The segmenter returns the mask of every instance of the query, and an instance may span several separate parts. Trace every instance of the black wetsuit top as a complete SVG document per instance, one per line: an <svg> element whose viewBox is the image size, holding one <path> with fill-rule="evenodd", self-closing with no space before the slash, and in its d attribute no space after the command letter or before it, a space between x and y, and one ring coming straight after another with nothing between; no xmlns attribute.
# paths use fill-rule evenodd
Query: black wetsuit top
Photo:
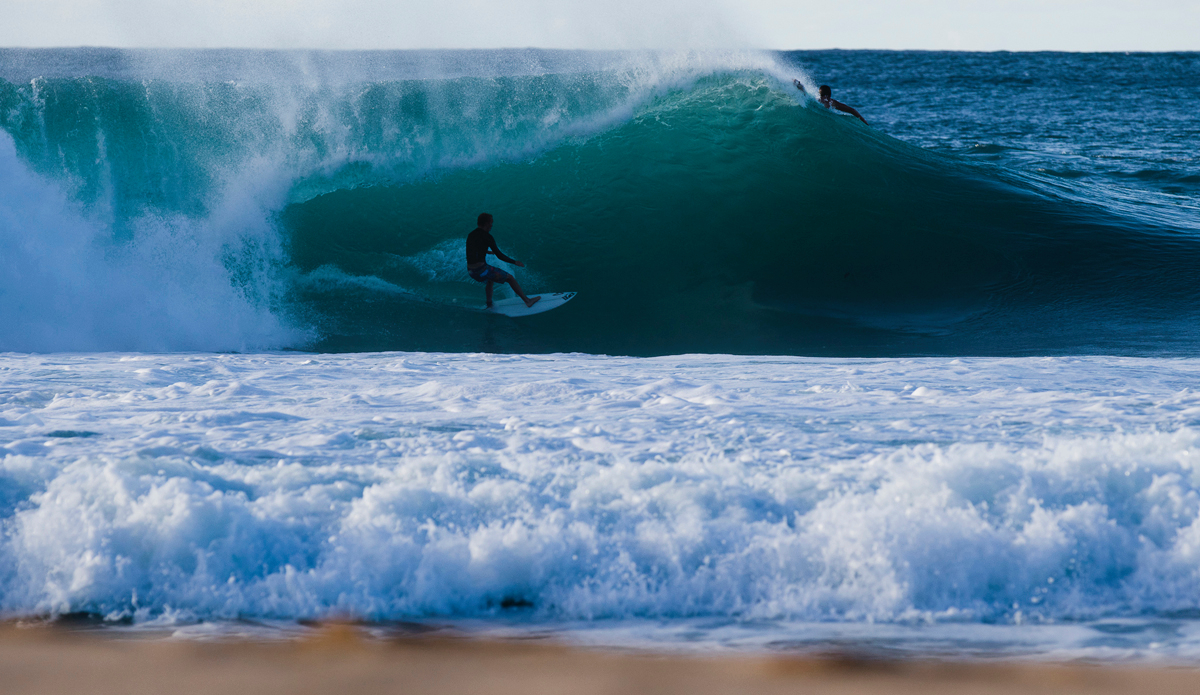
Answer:
<svg viewBox="0 0 1200 695"><path fill-rule="evenodd" d="M477 228L467 235L466 244L466 259L468 266L485 262L487 251L490 249L496 252L500 252L494 239L490 233L480 228Z"/></svg>

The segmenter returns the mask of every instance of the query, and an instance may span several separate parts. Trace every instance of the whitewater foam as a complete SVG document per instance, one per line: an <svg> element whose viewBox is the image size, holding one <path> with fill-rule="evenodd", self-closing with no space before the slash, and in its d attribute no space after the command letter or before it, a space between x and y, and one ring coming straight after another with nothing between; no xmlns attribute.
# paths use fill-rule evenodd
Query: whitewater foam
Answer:
<svg viewBox="0 0 1200 695"><path fill-rule="evenodd" d="M178 214L162 215L150 213L128 221L126 243L115 241L102 211L87 212L55 184L32 174L17 158L11 138L0 133L0 187L6 192L0 199L0 247L4 248L0 281L0 349L28 351L119 349L164 350L224 350L282 346L304 339L304 332L290 329L271 312L272 257L278 253L277 237L258 208L258 229L244 229L250 215L225 211L248 206L242 195L233 196L207 220L199 222Z"/></svg>
<svg viewBox="0 0 1200 695"><path fill-rule="evenodd" d="M114 618L200 620L258 617L292 619L346 612L374 619L497 618L518 610L541 622L716 618L735 621L1034 624L1172 615L1194 610L1200 584L1200 486L1195 362L1121 359L838 361L700 356L652 359L416 354L349 356L226 355L6 357L3 399L3 607L17 613L88 611Z"/></svg>

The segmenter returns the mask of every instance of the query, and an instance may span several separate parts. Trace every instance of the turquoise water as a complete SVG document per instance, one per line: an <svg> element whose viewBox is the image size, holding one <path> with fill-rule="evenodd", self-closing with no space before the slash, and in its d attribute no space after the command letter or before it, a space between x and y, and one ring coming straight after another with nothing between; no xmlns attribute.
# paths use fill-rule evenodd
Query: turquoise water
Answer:
<svg viewBox="0 0 1200 695"><path fill-rule="evenodd" d="M0 126L12 141L4 174L43 189L27 207L68 217L6 225L4 243L48 237L78 248L77 266L29 250L20 267L42 270L42 278L9 279L5 293L30 297L0 333L0 349L213 349L418 350L664 354L691 352L818 355L1195 354L1200 175L1195 153L1200 92L1195 54L977 54L906 52L832 52L765 54L603 54L537 51L348 53L79 51L5 51L0 58ZM516 273L530 291L578 291L571 308L518 322L468 311L483 295L462 269L461 240L482 210L495 213L501 247L528 265ZM114 273L137 294L156 294L157 310L115 329L79 327L118 305L71 312ZM873 127L827 111L790 87L791 77L834 84L836 96L859 107ZM28 215L22 200L9 200L10 219ZM156 260L169 246L172 269Z"/></svg>

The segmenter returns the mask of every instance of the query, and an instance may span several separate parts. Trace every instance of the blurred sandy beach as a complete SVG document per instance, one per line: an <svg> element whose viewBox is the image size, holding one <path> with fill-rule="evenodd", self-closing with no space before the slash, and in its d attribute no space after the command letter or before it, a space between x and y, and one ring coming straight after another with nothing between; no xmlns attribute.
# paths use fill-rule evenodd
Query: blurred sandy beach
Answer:
<svg viewBox="0 0 1200 695"><path fill-rule="evenodd" d="M495 641L427 636L388 640L371 639L355 625L328 625L302 640L277 642L230 640L208 642L133 638L9 624L0 629L0 693L76 693L137 695L143 693L254 693L258 695L324 693L439 693L540 694L715 693L833 693L1026 694L1049 693L1200 693L1200 671L1193 668L1002 662L888 661L841 655L794 657L770 655L704 657L577 649L540 641Z"/></svg>

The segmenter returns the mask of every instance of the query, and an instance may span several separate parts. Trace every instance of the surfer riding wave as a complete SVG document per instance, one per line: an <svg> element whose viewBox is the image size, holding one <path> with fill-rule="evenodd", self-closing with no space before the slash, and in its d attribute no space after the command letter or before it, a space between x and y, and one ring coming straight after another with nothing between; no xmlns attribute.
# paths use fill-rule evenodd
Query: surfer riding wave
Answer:
<svg viewBox="0 0 1200 695"><path fill-rule="evenodd" d="M485 282L486 308L493 308L493 286L495 282L508 283L514 291L525 303L526 307L531 307L540 300L540 295L532 298L525 295L514 276L500 269L491 266L486 263L486 255L493 254L502 261L524 268L524 263L509 257L500 251L494 238L490 233L494 223L493 216L488 213L481 213L477 219L477 228L468 234L466 241L466 257L468 273L475 281Z"/></svg>

